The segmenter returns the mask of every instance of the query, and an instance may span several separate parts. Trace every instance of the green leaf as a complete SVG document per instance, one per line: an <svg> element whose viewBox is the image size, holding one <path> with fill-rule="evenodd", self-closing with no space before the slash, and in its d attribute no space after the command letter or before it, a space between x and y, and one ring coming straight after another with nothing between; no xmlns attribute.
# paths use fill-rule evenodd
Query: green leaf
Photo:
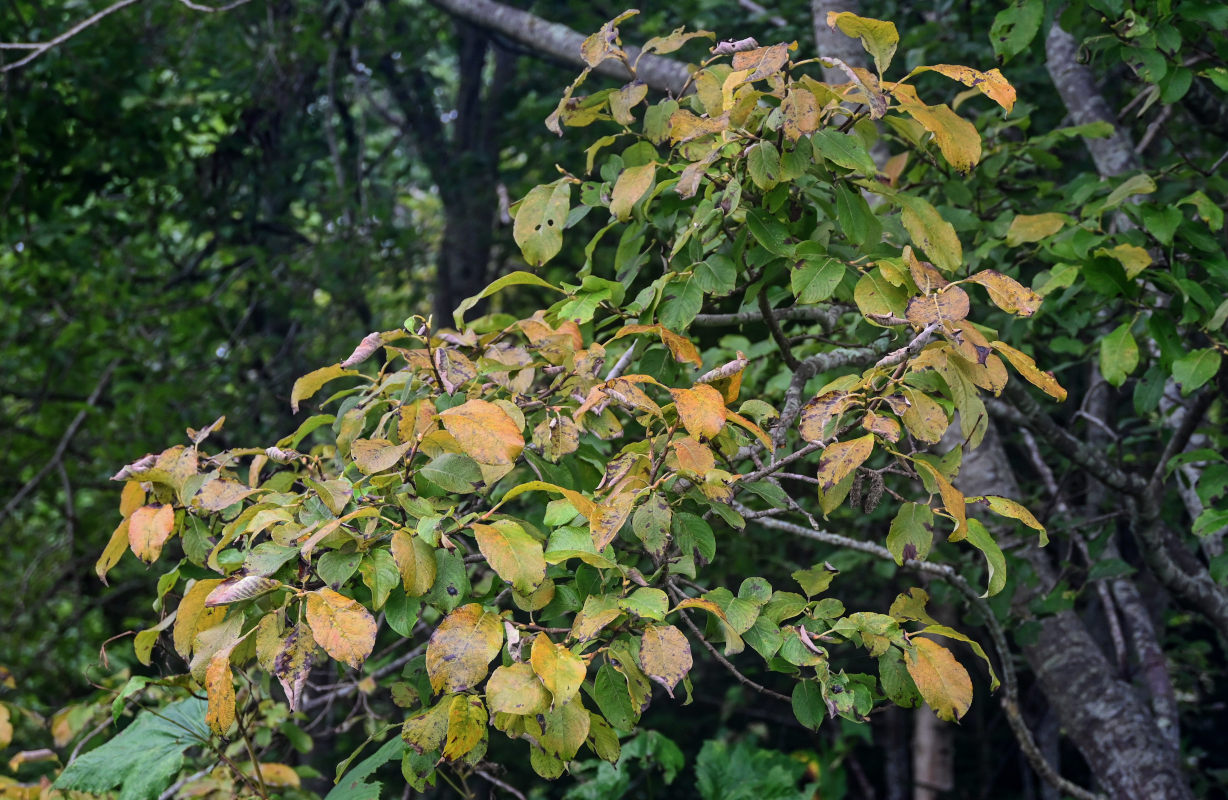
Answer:
<svg viewBox="0 0 1228 800"><path fill-rule="evenodd" d="M845 275L845 265L835 258L823 258L821 259L804 261L791 271L790 278L791 289L799 304L812 304L820 302L830 297Z"/></svg>
<svg viewBox="0 0 1228 800"><path fill-rule="evenodd" d="M526 261L531 266L538 267L549 261L562 249L562 232L570 209L571 185L568 179L561 178L553 183L537 186L523 199L516 210L513 231L513 238L519 246ZM476 304L476 300L472 304L460 306L455 315L459 323L464 311ZM492 291L496 291L493 284L476 297L482 298ZM539 284L549 286L546 282L533 276Z"/></svg>
<svg viewBox="0 0 1228 800"><path fill-rule="evenodd" d="M118 787L120 800L155 800L175 779L183 765L185 751L190 748L208 748L210 733L205 721L206 703L203 699L189 698L171 704L156 714L147 711L141 712L130 726L106 743L80 756L64 769L53 785L56 789L95 793L102 793Z"/></svg>
<svg viewBox="0 0 1228 800"><path fill-rule="evenodd" d="M1130 330L1131 323L1125 322L1101 340L1099 359L1100 370L1106 381L1114 387L1119 387L1124 383L1127 376L1136 368L1139 358L1139 351Z"/></svg>
<svg viewBox="0 0 1228 800"><path fill-rule="evenodd" d="M633 206L651 190L655 178L656 164L650 163L625 169L619 176L614 185L611 196L610 211L620 222L629 221Z"/></svg>
<svg viewBox="0 0 1228 800"><path fill-rule="evenodd" d="M693 279L703 292L720 296L728 294L733 291L736 285L737 270L733 260L724 254L715 253L693 267Z"/></svg>
<svg viewBox="0 0 1228 800"><path fill-rule="evenodd" d="M509 286L518 285L532 285L560 292L563 291L543 279L531 273L523 271L515 271L496 280L490 284L480 293L461 302L452 316L457 329L464 329L464 314L483 299ZM552 256L561 248L561 230L558 234L558 246ZM567 217L565 208L561 218ZM521 224L517 216L517 225ZM536 191L545 187L537 187Z"/></svg>
<svg viewBox="0 0 1228 800"><path fill-rule="evenodd" d="M752 180L760 189L766 191L772 188L779 182L781 175L780 155L774 145L766 141L760 141L749 148L746 155L747 169Z"/></svg>
<svg viewBox="0 0 1228 800"><path fill-rule="evenodd" d="M828 12L826 22L829 27L837 28L846 35L859 38L864 48L872 57L881 78L890 64L896 50L899 40L898 32L893 22L864 18L850 12Z"/></svg>
<svg viewBox="0 0 1228 800"><path fill-rule="evenodd" d="M792 692L791 701L793 712L798 721L804 726L812 730L818 730L827 713L827 707L823 697L822 688L817 681L804 680L796 683Z"/></svg>
<svg viewBox="0 0 1228 800"><path fill-rule="evenodd" d="M459 453L443 453L421 467L416 474L452 494L471 494L485 487L484 481L479 465L469 456Z"/></svg>
<svg viewBox="0 0 1228 800"><path fill-rule="evenodd" d="M861 139L853 133L842 133L829 128L825 128L812 135L812 142L818 156L826 159L842 167L870 176L877 175L877 168Z"/></svg>
<svg viewBox="0 0 1228 800"><path fill-rule="evenodd" d="M907 558L922 560L927 558L933 544L933 515L930 506L911 502L902 504L890 526L886 544L897 564L902 565ZM904 551L911 547L909 553Z"/></svg>
<svg viewBox="0 0 1228 800"><path fill-rule="evenodd" d="M658 308L658 320L668 329L674 332L681 332L687 328L702 308L703 294L698 282L692 275L669 282L664 289L662 299Z"/></svg>
<svg viewBox="0 0 1228 800"><path fill-rule="evenodd" d="M293 385L291 393L291 404L292 412L297 413L301 402L311 398L327 383L339 377L358 375L359 371L342 368L339 364L318 369L298 378Z"/></svg>
<svg viewBox="0 0 1228 800"><path fill-rule="evenodd" d="M980 521L971 517L967 522L968 526L967 541L982 552L987 562L988 580L988 586L983 598L998 594L1006 585L1006 563L1002 551L990 533Z"/></svg>
<svg viewBox="0 0 1228 800"><path fill-rule="evenodd" d="M882 226L863 196L858 192L852 191L842 183L836 185L836 194L837 222L840 229L850 241L861 247L872 247L880 243L882 236Z"/></svg>
<svg viewBox="0 0 1228 800"><path fill-rule="evenodd" d="M896 198L902 207L902 221L914 245L923 251L938 268L948 273L956 272L962 265L963 259L962 246L953 226L943 218L931 204L923 198L900 194Z"/></svg>
<svg viewBox="0 0 1228 800"><path fill-rule="evenodd" d="M1027 48L1039 32L1044 12L1044 0L1016 0L1009 7L999 12L995 17L990 29L989 36L999 64L1004 63Z"/></svg>
<svg viewBox="0 0 1228 800"><path fill-rule="evenodd" d="M1188 395L1214 378L1220 369L1222 357L1220 353L1211 347L1193 351L1174 362L1172 368L1173 377L1181 387L1183 395Z"/></svg>
<svg viewBox="0 0 1228 800"><path fill-rule="evenodd" d="M325 800L374 800L380 796L381 783L367 783L367 779L380 767L389 762L402 758L407 746L400 736L394 736L343 776L339 776L333 789L326 795ZM349 758L338 767L342 769L349 764Z"/></svg>

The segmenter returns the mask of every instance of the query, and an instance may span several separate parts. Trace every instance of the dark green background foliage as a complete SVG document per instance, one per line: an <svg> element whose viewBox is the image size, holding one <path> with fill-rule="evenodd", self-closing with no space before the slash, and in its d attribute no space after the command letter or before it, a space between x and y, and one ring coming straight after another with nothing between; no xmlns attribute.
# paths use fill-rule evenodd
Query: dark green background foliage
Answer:
<svg viewBox="0 0 1228 800"><path fill-rule="evenodd" d="M0 49L0 518L7 582L0 596L0 711L14 728L2 758L50 747L0 769L0 788L56 775L65 763L78 787L156 797L177 776L201 780L215 763L200 708L172 678L157 687L127 680L182 675L185 664L168 646L140 665L128 636L158 621L168 587L130 554L100 584L93 566L119 520L117 469L226 415L209 447L265 446L297 428L289 396L296 377L344 358L368 331L394 330L415 313L450 322L452 308L500 275L525 268L507 206L560 173L582 176L588 145L619 127L605 120L555 136L542 125L579 69L575 48L561 55L493 19L464 20L465 1L252 2L215 14L174 3L132 3L23 66L6 69L29 49ZM1018 1L1011 3L751 3L687 0L647 9L620 25L627 45L685 26L729 39L798 42L795 60L822 52L869 63L857 44L813 19L829 8L894 22L902 36L890 78L923 63L1000 67L1019 95L1011 113L935 73L915 78L920 97L952 104L979 129L985 154L969 175L957 173L918 127L880 125L886 156L913 149L896 180L937 207L963 241L961 276L992 267L1045 295L1042 311L1028 320L989 310L981 321L1055 374L1070 396L1060 405L1017 380L989 408L1001 441L997 462L965 462L966 495L994 492L1021 500L1046 524L1052 543L1042 551L1028 532L994 529L1009 566L1006 589L974 608L945 580L925 580L933 612L1017 667L1022 715L1046 759L1077 784L1120 796L1221 796L1228 788L1222 744L1228 605L1228 445L1224 414L1228 265L1223 214L1228 190L1228 12L1220 2ZM1028 765L973 651L956 652L972 674L976 699L958 727L933 722L931 710L882 709L863 725L756 694L694 642L693 700L686 706L659 690L616 767L586 756L553 785L536 778L521 743L492 738L486 766L465 776L464 790L545 797L922 798L935 782L951 797L1058 797ZM328 664L310 677L321 702L292 718L268 674L253 672L259 761L294 764L304 784L283 797L327 795L338 763L417 706L397 694L427 683L418 659L362 684ZM876 556L752 526L755 535L726 536L702 581L734 589L750 574L796 591L790 573L825 561L845 574L831 589L848 609L882 609L921 578ZM604 279L652 279L664 256L643 243L691 213L677 197L666 195L584 251L608 219L600 203L566 230L562 252L538 271L550 283L571 282L586 262ZM747 323L723 328L697 321L688 332L709 367L746 353L746 383L778 405L792 377L755 301L710 297L703 314L751 312ZM0 9L0 41L44 42L104 6L13 0ZM399 750L365 750L333 797L400 796ZM507 3L587 35L623 9L598 3ZM800 351L872 342L878 329L797 321L786 327ZM831 528L883 544L897 505L835 511ZM519 285L479 307L525 317L557 298ZM166 780L89 771L157 747ZM931 559L953 564L978 589L989 579L975 550L939 542ZM644 352L640 369L668 382L682 375L663 345ZM368 677L405 653L385 626ZM1062 214L1059 228L1034 236L1014 221L1033 214ZM864 228L837 207L833 227L873 245L881 234ZM575 193L609 191L623 163L593 174ZM989 646L986 607L1009 633L1008 653ZM791 684L736 657L754 680L789 693ZM164 711L196 731L162 727L138 707ZM670 56L699 63L710 43L703 39ZM786 488L814 509L814 486L798 482ZM623 81L591 76L583 91L620 87ZM1115 724L1096 727L1105 710L1127 705ZM851 672L875 669L865 656L840 663ZM238 790L222 768L214 796ZM897 216L886 234L906 242ZM460 791L442 780L430 796ZM851 308L851 285L833 297Z"/></svg>

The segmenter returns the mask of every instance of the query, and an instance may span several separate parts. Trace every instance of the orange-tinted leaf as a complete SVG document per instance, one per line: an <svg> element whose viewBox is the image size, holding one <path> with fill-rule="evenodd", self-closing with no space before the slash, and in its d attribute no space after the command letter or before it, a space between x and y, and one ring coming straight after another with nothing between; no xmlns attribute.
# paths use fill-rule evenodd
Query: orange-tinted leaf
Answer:
<svg viewBox="0 0 1228 800"><path fill-rule="evenodd" d="M715 457L708 446L689 437L681 437L671 442L670 446L674 448L679 468L694 473L702 478L708 471L716 467Z"/></svg>
<svg viewBox="0 0 1228 800"><path fill-rule="evenodd" d="M770 46L734 53L731 62L732 69L736 71L748 70L749 72L744 81L751 82L765 78L780 71L788 59L788 43L780 43Z"/></svg>
<svg viewBox="0 0 1228 800"><path fill-rule="evenodd" d="M168 505L151 504L142 507L134 511L128 520L128 533L130 548L139 558L147 563L151 563L159 557L163 546L173 531L175 518L173 506Z"/></svg>
<svg viewBox="0 0 1228 800"><path fill-rule="evenodd" d="M897 442L901 434L900 424L894 418L868 411L862 421L862 426L867 430L890 442Z"/></svg>
<svg viewBox="0 0 1228 800"><path fill-rule="evenodd" d="M555 643L544 633L539 633L532 645L530 662L533 670L550 693L555 704L565 703L577 694L586 675L586 666L583 660L566 647Z"/></svg>
<svg viewBox="0 0 1228 800"><path fill-rule="evenodd" d="M251 494L254 490L240 483L224 479L215 479L204 485L200 491L192 498L191 504L206 511L219 512L240 501Z"/></svg>
<svg viewBox="0 0 1228 800"><path fill-rule="evenodd" d="M812 133L818 128L819 118L818 104L813 94L805 89L794 86L790 88L781 104L782 126L786 137L795 142L802 136Z"/></svg>
<svg viewBox="0 0 1228 800"><path fill-rule="evenodd" d="M906 314L908 321L915 326L922 327L933 323L944 324L956 322L965 319L970 310L969 297L963 289L957 286L949 286L936 293L912 298L908 303Z"/></svg>
<svg viewBox="0 0 1228 800"><path fill-rule="evenodd" d="M328 588L322 588L307 595L306 618L316 642L333 658L357 669L373 650L376 633L376 623L370 612L356 601Z"/></svg>
<svg viewBox="0 0 1228 800"><path fill-rule="evenodd" d="M125 518L129 517L135 510L145 504L146 493L140 482L135 480L131 480L126 482L122 491L120 505L120 513Z"/></svg>
<svg viewBox="0 0 1228 800"><path fill-rule="evenodd" d="M821 489L825 492L841 482L866 460L873 451L875 440L873 435L866 435L850 441L834 443L824 448L817 474Z"/></svg>
<svg viewBox="0 0 1228 800"><path fill-rule="evenodd" d="M994 270L986 269L971 276L967 279L986 287L992 301L1004 311L1022 316L1031 316L1039 308L1042 299L1036 292L1022 285L1013 279Z"/></svg>
<svg viewBox="0 0 1228 800"><path fill-rule="evenodd" d="M707 384L699 384L691 389L670 389L680 420L690 434L701 441L710 440L719 434L725 422L726 414L723 397L719 391Z"/></svg>
<svg viewBox="0 0 1228 800"><path fill-rule="evenodd" d="M643 633L640 651L640 663L645 673L663 686L672 698L674 686L690 671L693 662L689 644L684 634L672 625L650 625Z"/></svg>
<svg viewBox="0 0 1228 800"><path fill-rule="evenodd" d="M510 520L498 520L489 525L476 523L470 526L474 533L480 550L499 577L511 584L516 591L523 595L532 594L545 578L546 564L544 560L542 543L524 531L521 526Z"/></svg>
<svg viewBox="0 0 1228 800"><path fill-rule="evenodd" d="M522 715L539 713L549 709L551 702L551 696L529 663L515 663L508 667L497 667L491 675L486 687L486 696L491 712Z"/></svg>
<svg viewBox="0 0 1228 800"><path fill-rule="evenodd" d="M462 692L477 685L486 677L488 664L498 654L503 642L503 626L500 617L486 611L478 604L467 604L452 611L439 625L431 636L426 650L426 669L434 691Z"/></svg>
<svg viewBox="0 0 1228 800"><path fill-rule="evenodd" d="M211 660L206 673L205 686L208 696L208 703L206 715L206 721L213 732L221 736L235 723L235 695L230 664L230 651L226 650L216 654Z"/></svg>
<svg viewBox="0 0 1228 800"><path fill-rule="evenodd" d="M906 653L906 667L923 699L944 720L955 721L963 716L970 706L972 698L972 687L970 678L965 668L957 661L949 650L933 641L922 637L912 639L913 650Z"/></svg>
<svg viewBox="0 0 1228 800"><path fill-rule="evenodd" d="M271 762L260 762L260 776L266 786L285 788L299 788L301 784L301 779L291 766L283 763Z"/></svg>
<svg viewBox="0 0 1228 800"><path fill-rule="evenodd" d="M385 471L396 466L413 445L413 440L399 444L395 444L385 439L355 439L351 446L351 456L359 470L365 475L369 475Z"/></svg>
<svg viewBox="0 0 1228 800"><path fill-rule="evenodd" d="M908 407L902 415L902 421L911 434L922 441L933 444L939 442L949 425L949 421L941 405L926 393L905 386L903 393L908 402Z"/></svg>
<svg viewBox="0 0 1228 800"><path fill-rule="evenodd" d="M440 417L445 427L465 453L480 464L497 465L511 465L523 450L524 442L521 430L505 410L496 404L481 400L474 399L440 413Z"/></svg>

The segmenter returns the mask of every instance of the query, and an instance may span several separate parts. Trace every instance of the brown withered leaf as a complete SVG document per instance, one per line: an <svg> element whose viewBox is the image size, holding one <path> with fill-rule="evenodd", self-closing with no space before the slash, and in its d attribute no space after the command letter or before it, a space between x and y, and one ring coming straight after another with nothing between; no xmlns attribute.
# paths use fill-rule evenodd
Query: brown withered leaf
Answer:
<svg viewBox="0 0 1228 800"><path fill-rule="evenodd" d="M751 71L745 80L750 82L762 79L780 71L788 59L788 43L779 43L770 46L734 53L731 63L732 69L736 71L745 70Z"/></svg>
<svg viewBox="0 0 1228 800"><path fill-rule="evenodd" d="M282 586L281 582L271 578L255 575L230 576L215 586L204 601L204 607L209 608L226 605L251 599L272 591Z"/></svg>
<svg viewBox="0 0 1228 800"><path fill-rule="evenodd" d="M275 657L273 672L281 684L287 696L290 710L297 710L302 693L313 663L316 644L312 633L306 624L300 623L290 630L284 639Z"/></svg>
<svg viewBox="0 0 1228 800"><path fill-rule="evenodd" d="M970 307L968 295L963 289L957 286L949 286L939 292L910 299L907 306L906 317L912 325L922 327L933 323L944 324L957 322L967 317Z"/></svg>
<svg viewBox="0 0 1228 800"><path fill-rule="evenodd" d="M640 651L640 664L647 675L665 688L668 694L672 697L674 688L689 672L693 663L689 643L683 633L671 625L650 625L643 633Z"/></svg>
<svg viewBox="0 0 1228 800"><path fill-rule="evenodd" d="M458 350L440 347L434 351L434 363L445 392L452 394L477 376L476 367L470 359Z"/></svg>

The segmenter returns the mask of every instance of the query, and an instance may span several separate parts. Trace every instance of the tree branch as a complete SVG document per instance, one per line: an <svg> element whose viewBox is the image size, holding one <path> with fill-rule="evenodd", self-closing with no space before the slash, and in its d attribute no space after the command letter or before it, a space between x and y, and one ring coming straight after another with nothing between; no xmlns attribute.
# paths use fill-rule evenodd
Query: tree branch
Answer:
<svg viewBox="0 0 1228 800"><path fill-rule="evenodd" d="M428 0L432 5L482 28L497 32L532 49L577 66L585 66L581 58L581 46L586 37L564 25L552 22L527 12L489 0ZM639 48L624 47L629 59L634 64L639 57L635 78L643 82L652 89L676 96L681 93L690 76L686 66L683 62L651 54L639 56ZM634 78L624 63L610 58L597 66L594 72L626 82Z"/></svg>

